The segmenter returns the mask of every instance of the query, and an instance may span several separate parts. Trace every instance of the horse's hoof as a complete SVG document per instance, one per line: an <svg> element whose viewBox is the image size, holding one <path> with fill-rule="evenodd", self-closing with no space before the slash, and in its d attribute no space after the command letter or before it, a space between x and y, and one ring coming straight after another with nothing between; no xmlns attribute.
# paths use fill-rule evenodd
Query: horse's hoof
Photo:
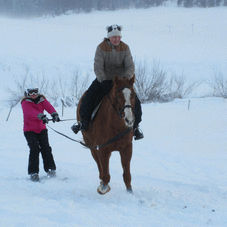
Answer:
<svg viewBox="0 0 227 227"><path fill-rule="evenodd" d="M110 187L109 185L104 186L103 184L100 184L98 188L97 187L97 192L102 195L103 195L109 192L111 188Z"/></svg>
<svg viewBox="0 0 227 227"><path fill-rule="evenodd" d="M126 189L128 193L133 194L133 192L132 188L128 188Z"/></svg>

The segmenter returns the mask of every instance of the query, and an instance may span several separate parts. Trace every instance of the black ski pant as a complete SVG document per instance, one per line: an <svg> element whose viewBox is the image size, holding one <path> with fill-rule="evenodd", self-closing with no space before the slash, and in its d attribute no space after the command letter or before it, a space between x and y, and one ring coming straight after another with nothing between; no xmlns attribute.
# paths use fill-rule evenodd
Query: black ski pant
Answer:
<svg viewBox="0 0 227 227"><path fill-rule="evenodd" d="M89 122L91 120L91 116L92 112L106 94L106 93L103 89L103 87L101 83L96 79L95 79L90 86L86 92L85 96L82 99L80 110L80 113L82 124L84 120L85 121ZM135 96L135 108L134 112L135 118L134 128L137 128L142 119L142 112L141 103L136 94ZM112 82L110 79L109 83L112 84Z"/></svg>
<svg viewBox="0 0 227 227"><path fill-rule="evenodd" d="M39 173L39 153L41 152L45 172L48 172L48 170L56 170L56 167L52 153L52 150L49 144L47 130L47 128L39 133L36 133L32 131L23 132L27 141L28 145L30 149L29 159L28 168L28 174L37 173Z"/></svg>

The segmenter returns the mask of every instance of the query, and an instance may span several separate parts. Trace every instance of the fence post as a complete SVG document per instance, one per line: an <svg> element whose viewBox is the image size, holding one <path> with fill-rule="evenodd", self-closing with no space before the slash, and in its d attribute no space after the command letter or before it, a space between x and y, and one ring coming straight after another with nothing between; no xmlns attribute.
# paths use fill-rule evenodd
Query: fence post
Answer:
<svg viewBox="0 0 227 227"><path fill-rule="evenodd" d="M15 106L13 105L12 104L8 115L6 121L8 121L9 117L13 107Z"/></svg>

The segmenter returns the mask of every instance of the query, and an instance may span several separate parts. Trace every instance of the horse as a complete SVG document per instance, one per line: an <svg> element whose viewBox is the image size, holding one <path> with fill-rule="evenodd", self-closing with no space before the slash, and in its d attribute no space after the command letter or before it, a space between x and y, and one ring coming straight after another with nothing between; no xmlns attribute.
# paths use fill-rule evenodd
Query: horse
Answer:
<svg viewBox="0 0 227 227"><path fill-rule="evenodd" d="M99 108L98 112L86 131L82 131L83 139L86 145L90 150L93 157L97 164L99 172L100 184L97 189L97 192L102 195L106 194L111 189L109 185L110 180L109 165L109 161L112 151L119 151L123 170L123 179L126 187L126 191L133 194L131 183L130 163L132 156L133 125L135 120L134 114L135 100L135 92L133 86L135 79L135 74L131 79L125 78L120 79L116 76L114 77L113 86L109 93L105 95ZM82 97L82 95L77 108L77 120L79 123L81 119L79 113Z"/></svg>

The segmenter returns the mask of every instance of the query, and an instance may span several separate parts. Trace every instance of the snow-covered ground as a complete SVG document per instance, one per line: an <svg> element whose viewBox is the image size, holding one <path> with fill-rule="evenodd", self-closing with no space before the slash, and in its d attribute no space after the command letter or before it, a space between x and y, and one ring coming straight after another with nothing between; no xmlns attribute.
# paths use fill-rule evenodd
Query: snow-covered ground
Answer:
<svg viewBox="0 0 227 227"><path fill-rule="evenodd" d="M111 12L97 12L68 16L27 20L17 20L0 18L0 72L1 76L0 91L1 96L0 105L0 142L0 226L9 227L44 227L111 226L115 227L126 226L180 227L227 226L227 164L227 137L226 133L227 123L227 102L221 98L190 98L162 104L143 103L143 119L141 126L145 136L143 140L133 142L133 156L131 164L132 182L134 195L127 195L123 181L119 154L115 151L110 158L111 191L102 197L95 191L99 183L97 166L89 151L78 144L59 135L49 129L49 137L57 167L58 178L36 183L30 182L27 175L28 149L23 133L22 111L20 105L14 107L8 121L6 121L9 111L4 100L7 96L5 88L14 84L14 80L24 75L24 69L29 66L29 76L37 76L43 72L48 80L62 74L66 80L77 66L84 72L92 73L94 53L97 46L106 35L105 26L115 23L123 25L123 41L129 44L133 55L138 60L158 60L167 71L184 73L188 79L208 80L215 70L226 73L227 45L226 38L227 8L195 9L187 9L167 7L142 10L130 10ZM70 128L74 121L54 123L49 122L50 126L75 139L82 139L81 133L74 135ZM75 118L75 108L66 108L62 119ZM40 158L40 177L45 176ZM202 87L198 93L203 93L208 88ZM56 108L61 114L61 107Z"/></svg>
<svg viewBox="0 0 227 227"><path fill-rule="evenodd" d="M226 129L227 125L227 102L220 98L207 98L203 99L190 99L190 107L188 111L188 100L176 100L170 103L162 104L143 104L143 121L141 125L145 136L143 140L133 142L133 156L131 164L132 182L134 195L127 194L123 180L119 154L115 151L110 158L111 190L108 194L101 196L95 191L99 183L98 172L95 161L91 157L90 151L78 144L56 133L49 129L49 135L50 141L57 166L57 179L47 180L42 183L35 183L28 180L27 171L28 149L22 130L22 112L20 107L15 107L6 123L8 110L3 108L0 114L1 123L0 196L0 226L19 227L41 226L45 227L94 226L148 226L161 227L166 226L170 227L183 226L197 227L204 226L227 226L227 176L227 155L226 151L227 143ZM75 136L70 128L73 122L48 123L50 126L75 139L82 139L81 134ZM75 117L73 109L67 109L64 119ZM46 176L40 162L40 176Z"/></svg>

